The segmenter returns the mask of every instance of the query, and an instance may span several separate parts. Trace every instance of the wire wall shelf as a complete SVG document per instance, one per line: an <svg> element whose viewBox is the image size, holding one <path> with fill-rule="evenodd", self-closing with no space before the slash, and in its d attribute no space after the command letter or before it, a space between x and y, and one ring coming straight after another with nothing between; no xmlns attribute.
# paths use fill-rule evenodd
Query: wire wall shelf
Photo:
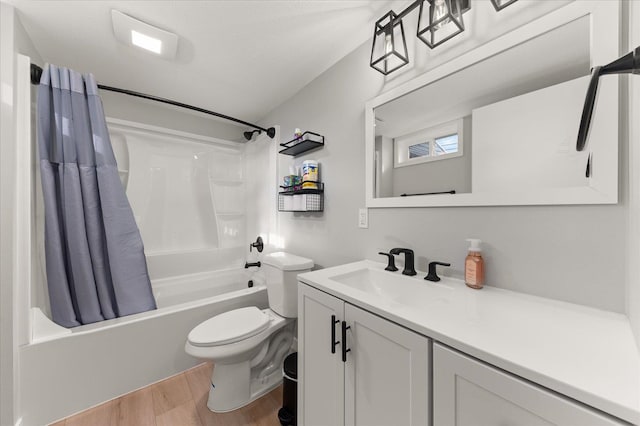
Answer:
<svg viewBox="0 0 640 426"><path fill-rule="evenodd" d="M294 186L280 186L283 190L278 193L278 211L287 212L323 212L324 208L324 184L320 182L305 182ZM317 188L303 188L304 183L309 184L315 184Z"/></svg>
<svg viewBox="0 0 640 426"><path fill-rule="evenodd" d="M296 156L317 149L324 147L324 136L310 131L306 131L300 136L290 141L279 144L284 148L278 152L281 154Z"/></svg>

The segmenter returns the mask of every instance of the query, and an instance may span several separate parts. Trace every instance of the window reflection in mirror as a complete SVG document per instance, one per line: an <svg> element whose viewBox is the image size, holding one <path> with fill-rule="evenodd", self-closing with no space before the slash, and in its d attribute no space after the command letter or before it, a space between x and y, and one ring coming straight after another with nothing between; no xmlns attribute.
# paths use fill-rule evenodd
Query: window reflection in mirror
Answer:
<svg viewBox="0 0 640 426"><path fill-rule="evenodd" d="M583 171L589 152L579 153L571 149L577 129L591 64L590 49L590 17L583 16L439 79L384 104L375 107L374 196L380 198L453 191L457 194L484 192L551 189L589 186Z"/></svg>

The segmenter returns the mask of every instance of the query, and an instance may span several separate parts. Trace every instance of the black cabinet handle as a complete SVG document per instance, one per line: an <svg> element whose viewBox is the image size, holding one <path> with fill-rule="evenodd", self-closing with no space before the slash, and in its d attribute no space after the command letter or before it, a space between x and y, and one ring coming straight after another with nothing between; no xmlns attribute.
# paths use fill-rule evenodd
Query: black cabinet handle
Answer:
<svg viewBox="0 0 640 426"><path fill-rule="evenodd" d="M335 354L336 350L335 348L340 342L341 341L336 341L336 336L335 324L339 323L340 321L336 319L336 315L332 315L331 318L331 354Z"/></svg>
<svg viewBox="0 0 640 426"><path fill-rule="evenodd" d="M346 325L348 324L344 321L342 321L342 361L346 363L347 356L347 352L351 352L351 349L346 347L346 331L352 327Z"/></svg>

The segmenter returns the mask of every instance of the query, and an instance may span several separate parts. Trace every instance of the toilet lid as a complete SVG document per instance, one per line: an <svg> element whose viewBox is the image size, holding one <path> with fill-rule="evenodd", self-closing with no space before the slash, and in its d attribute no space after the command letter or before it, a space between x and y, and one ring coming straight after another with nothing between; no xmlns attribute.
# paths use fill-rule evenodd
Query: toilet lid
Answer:
<svg viewBox="0 0 640 426"><path fill-rule="evenodd" d="M269 317L266 313L254 306L231 310L230 311L217 315L203 322L197 326L189 333L188 338L189 342L195 346L216 346L236 342L255 335L264 330L268 327Z"/></svg>

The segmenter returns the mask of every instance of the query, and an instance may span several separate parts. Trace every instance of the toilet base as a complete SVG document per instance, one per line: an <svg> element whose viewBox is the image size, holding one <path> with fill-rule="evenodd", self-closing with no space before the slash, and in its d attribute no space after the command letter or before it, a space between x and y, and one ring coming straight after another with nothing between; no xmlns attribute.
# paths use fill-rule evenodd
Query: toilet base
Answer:
<svg viewBox="0 0 640 426"><path fill-rule="evenodd" d="M262 348L251 360L227 364L220 362L214 364L211 380L211 384L207 406L213 412L222 413L238 409L252 402L280 385L283 377L282 367L284 359L291 349L295 322L291 321L281 329L270 336L268 340Z"/></svg>
<svg viewBox="0 0 640 426"><path fill-rule="evenodd" d="M226 413L244 407L277 387L282 383L282 376L281 371L277 371L263 379L257 379L251 380L249 361L246 362L228 365L215 365L211 378L211 382L207 406L210 411L217 413Z"/></svg>

